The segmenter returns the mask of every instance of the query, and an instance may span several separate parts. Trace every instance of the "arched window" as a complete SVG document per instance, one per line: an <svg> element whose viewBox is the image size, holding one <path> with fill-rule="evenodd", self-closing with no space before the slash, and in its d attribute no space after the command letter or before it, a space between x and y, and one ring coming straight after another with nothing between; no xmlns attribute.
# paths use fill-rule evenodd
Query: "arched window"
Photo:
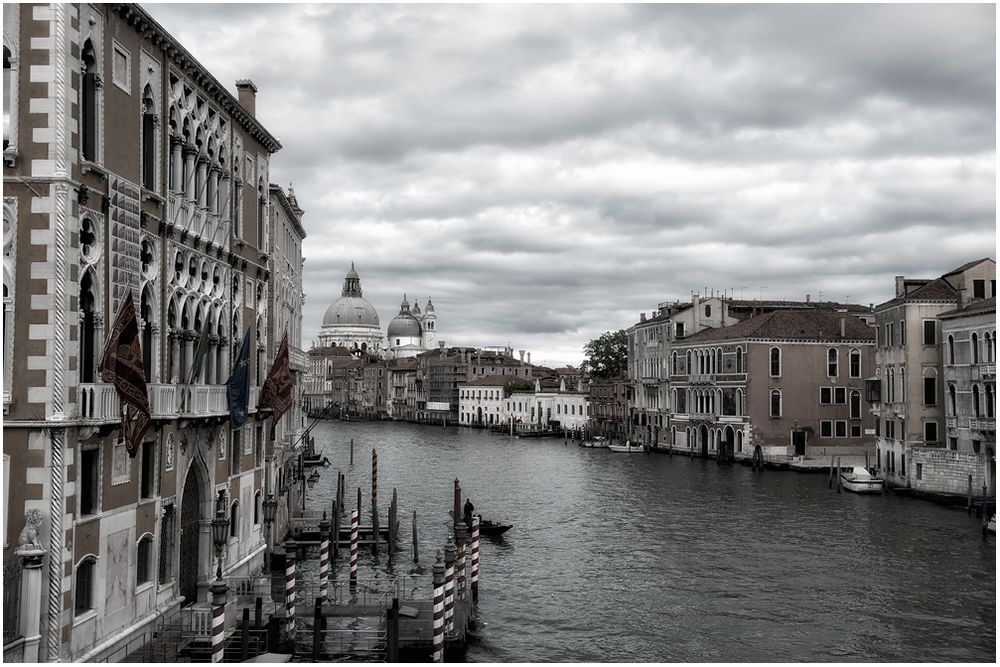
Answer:
<svg viewBox="0 0 1000 667"><path fill-rule="evenodd" d="M80 144L84 160L93 162L97 161L97 60L92 42L88 39L84 44L81 54L82 72L80 118L81 122L81 135Z"/></svg>
<svg viewBox="0 0 1000 667"><path fill-rule="evenodd" d="M838 351L834 348L829 348L827 357L828 369L828 377L837 377L838 373Z"/></svg>
<svg viewBox="0 0 1000 667"><path fill-rule="evenodd" d="M949 353L948 355L950 364L956 364L955 353L955 343L953 335L949 335L948 340L948 349Z"/></svg>
<svg viewBox="0 0 1000 667"><path fill-rule="evenodd" d="M979 351L978 338L977 334L973 332L970 339L971 353L972 363L977 364L979 363Z"/></svg>
<svg viewBox="0 0 1000 667"><path fill-rule="evenodd" d="M94 589L96 570L96 557L87 555L76 567L76 580L74 590L74 605L75 615L81 615L94 609Z"/></svg>
<svg viewBox="0 0 1000 667"><path fill-rule="evenodd" d="M80 289L79 306L83 316L80 333L80 383L95 383L95 373L96 365L95 361L96 339L97 335L95 318L96 300L96 289L91 271L86 271L80 283Z"/></svg>
<svg viewBox="0 0 1000 667"><path fill-rule="evenodd" d="M991 336L990 332L985 332L984 335L985 357L985 361L988 363L994 362L995 360L993 353L993 340Z"/></svg>
<svg viewBox="0 0 1000 667"><path fill-rule="evenodd" d="M772 390L770 394L770 417L781 417L781 392L778 390Z"/></svg>
<svg viewBox="0 0 1000 667"><path fill-rule="evenodd" d="M5 45L3 49L3 110L4 114L3 119L4 123L3 130L3 147L5 151L11 145L13 137L11 136L17 111L13 107L13 94L12 89L14 84L13 79L12 54L9 48Z"/></svg>
<svg viewBox="0 0 1000 667"><path fill-rule="evenodd" d="M685 352L685 374L691 374L691 351L689 350Z"/></svg>
<svg viewBox="0 0 1000 667"><path fill-rule="evenodd" d="M852 349L850 353L849 365L850 377L853 378L861 378L861 352L857 349Z"/></svg>
<svg viewBox="0 0 1000 667"><path fill-rule="evenodd" d="M678 356L676 351L673 351L671 357L671 374L678 374Z"/></svg>
<svg viewBox="0 0 1000 667"><path fill-rule="evenodd" d="M736 416L744 416L744 403L745 397L744 393L742 389L737 389L737 395Z"/></svg>
<svg viewBox="0 0 1000 667"><path fill-rule="evenodd" d="M949 389L949 405L950 409L949 414L951 416L956 416L957 412L957 403L956 388L954 384L949 384L948 391Z"/></svg>
<svg viewBox="0 0 1000 667"><path fill-rule="evenodd" d="M261 491L257 490L255 494L254 500L253 517L253 521L254 525L259 525L261 521L262 497Z"/></svg>
<svg viewBox="0 0 1000 667"><path fill-rule="evenodd" d="M234 501L231 506L230 513L230 537L235 538L239 536L239 501Z"/></svg>
<svg viewBox="0 0 1000 667"><path fill-rule="evenodd" d="M905 367L901 366L899 372L900 396L900 402L906 402L906 374Z"/></svg>
<svg viewBox="0 0 1000 667"><path fill-rule="evenodd" d="M257 210L257 232L256 243L258 248L262 251L266 251L266 226L267 220L266 216L267 194L263 181L261 181L258 187Z"/></svg>
<svg viewBox="0 0 1000 667"><path fill-rule="evenodd" d="M147 85L143 94L142 139L142 177L143 187L149 190L155 190L155 150L156 144L155 140L156 130L155 123L156 119L152 88Z"/></svg>
<svg viewBox="0 0 1000 667"><path fill-rule="evenodd" d="M781 377L781 350L777 347L772 347L770 350L770 377Z"/></svg>
<svg viewBox="0 0 1000 667"><path fill-rule="evenodd" d="M994 409L993 390L992 385L987 384L985 387L986 416L989 420L994 418Z"/></svg>
<svg viewBox="0 0 1000 667"><path fill-rule="evenodd" d="M973 411L976 418L979 419L981 415L980 393L978 385L973 385Z"/></svg>
<svg viewBox="0 0 1000 667"><path fill-rule="evenodd" d="M744 373L744 358L743 351L741 347L737 347L736 352L736 373Z"/></svg>
<svg viewBox="0 0 1000 667"><path fill-rule="evenodd" d="M151 582L153 543L153 539L151 535L147 534L138 541L136 556L136 584L140 585Z"/></svg>
<svg viewBox="0 0 1000 667"><path fill-rule="evenodd" d="M705 317L711 317L711 306L708 304L706 304L704 309Z"/></svg>
<svg viewBox="0 0 1000 667"><path fill-rule="evenodd" d="M722 373L723 369L723 353L721 348L716 350L716 362L715 367L716 365L715 372L718 373Z"/></svg>

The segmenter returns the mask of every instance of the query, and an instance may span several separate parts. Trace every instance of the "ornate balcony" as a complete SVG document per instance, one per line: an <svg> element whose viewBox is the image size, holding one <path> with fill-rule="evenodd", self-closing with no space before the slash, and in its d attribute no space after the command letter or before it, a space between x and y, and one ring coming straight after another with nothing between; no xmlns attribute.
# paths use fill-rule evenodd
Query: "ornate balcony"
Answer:
<svg viewBox="0 0 1000 667"><path fill-rule="evenodd" d="M113 384L97 383L93 384L78 384L77 403L78 413L80 420L107 421L116 421L121 420L120 401L115 388Z"/></svg>
<svg viewBox="0 0 1000 667"><path fill-rule="evenodd" d="M995 419L970 419L970 429L988 432L995 432Z"/></svg>
<svg viewBox="0 0 1000 667"><path fill-rule="evenodd" d="M982 378L995 378L995 363L989 363L985 364L979 364L979 376Z"/></svg>
<svg viewBox="0 0 1000 667"><path fill-rule="evenodd" d="M176 386L165 384L152 384L148 386L148 394L150 401L151 413L154 419L163 419L177 416L178 407L177 403L178 399Z"/></svg>
<svg viewBox="0 0 1000 667"><path fill-rule="evenodd" d="M946 428L957 428L957 418L953 416L949 417L946 417Z"/></svg>

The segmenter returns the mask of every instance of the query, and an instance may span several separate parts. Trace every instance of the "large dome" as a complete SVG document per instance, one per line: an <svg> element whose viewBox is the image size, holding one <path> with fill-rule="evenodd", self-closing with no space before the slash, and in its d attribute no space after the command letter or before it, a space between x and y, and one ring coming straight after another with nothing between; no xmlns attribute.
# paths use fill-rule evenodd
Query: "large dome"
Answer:
<svg viewBox="0 0 1000 667"><path fill-rule="evenodd" d="M376 310L367 300L358 296L343 296L327 308L323 321L323 326L358 326L356 325L379 327L380 323Z"/></svg>
<svg viewBox="0 0 1000 667"><path fill-rule="evenodd" d="M389 323L387 334L388 338L417 337L421 337L421 327L419 322L411 313L408 302L404 293L404 295L399 314Z"/></svg>
<svg viewBox="0 0 1000 667"><path fill-rule="evenodd" d="M380 322L376 310L368 301L363 298L359 276L352 262L350 271L346 274L341 297L328 308L324 317L323 326L361 326L380 327Z"/></svg>

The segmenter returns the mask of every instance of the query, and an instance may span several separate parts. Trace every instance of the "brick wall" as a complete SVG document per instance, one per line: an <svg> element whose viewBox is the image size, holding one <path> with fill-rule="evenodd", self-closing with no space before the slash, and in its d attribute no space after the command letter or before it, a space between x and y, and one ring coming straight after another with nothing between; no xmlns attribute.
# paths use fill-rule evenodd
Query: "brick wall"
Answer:
<svg viewBox="0 0 1000 667"><path fill-rule="evenodd" d="M960 495L965 496L968 491L968 478L972 476L973 486L973 496L978 499L981 495L985 477L986 456L978 453L914 447L910 451L908 466L909 479L911 488L923 492ZM921 465L920 480L917 474L917 465Z"/></svg>

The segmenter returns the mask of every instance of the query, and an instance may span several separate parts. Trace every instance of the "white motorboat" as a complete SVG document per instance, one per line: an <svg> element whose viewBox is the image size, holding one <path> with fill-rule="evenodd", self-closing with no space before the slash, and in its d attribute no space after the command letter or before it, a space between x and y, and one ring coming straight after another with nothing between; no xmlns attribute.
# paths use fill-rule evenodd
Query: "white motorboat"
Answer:
<svg viewBox="0 0 1000 667"><path fill-rule="evenodd" d="M637 444L632 444L629 440L623 445L608 445L608 449L613 452L626 453L640 453L645 451L643 445Z"/></svg>
<svg viewBox="0 0 1000 667"><path fill-rule="evenodd" d="M608 440L603 436L597 435L588 440L583 441L579 443L579 447L592 448L607 448L609 444Z"/></svg>
<svg viewBox="0 0 1000 667"><path fill-rule="evenodd" d="M996 533L996 513L990 519L986 526L986 530L991 533Z"/></svg>
<svg viewBox="0 0 1000 667"><path fill-rule="evenodd" d="M841 484L844 489L855 493L868 494L882 494L885 483L883 479L871 474L867 469L862 466L855 466L849 471L840 470L840 474Z"/></svg>

